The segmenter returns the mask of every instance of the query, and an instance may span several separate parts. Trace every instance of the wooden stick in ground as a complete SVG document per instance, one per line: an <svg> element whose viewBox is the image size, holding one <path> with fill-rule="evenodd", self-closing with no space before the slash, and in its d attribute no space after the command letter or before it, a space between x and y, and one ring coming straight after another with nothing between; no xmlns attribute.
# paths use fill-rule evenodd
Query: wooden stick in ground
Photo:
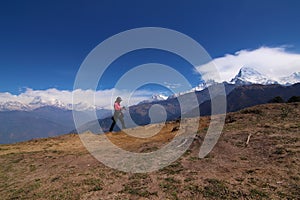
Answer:
<svg viewBox="0 0 300 200"><path fill-rule="evenodd" d="M249 134L246 142L246 146L248 146L250 139L250 138L252 134L250 132Z"/></svg>

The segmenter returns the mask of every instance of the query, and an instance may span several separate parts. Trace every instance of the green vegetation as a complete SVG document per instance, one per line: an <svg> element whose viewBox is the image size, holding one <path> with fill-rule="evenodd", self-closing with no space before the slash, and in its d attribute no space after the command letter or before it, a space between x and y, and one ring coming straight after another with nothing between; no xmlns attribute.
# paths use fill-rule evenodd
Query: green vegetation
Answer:
<svg viewBox="0 0 300 200"><path fill-rule="evenodd" d="M279 96L277 96L275 97L268 102L270 103L284 103L285 102L283 98Z"/></svg>
<svg viewBox="0 0 300 200"><path fill-rule="evenodd" d="M135 174L130 177L129 176L129 180L132 180L128 183L123 185L124 187L124 189L119 193L127 193L132 195L136 195L142 197L149 197L153 195L157 196L157 192L150 192L147 190L147 186L144 184L148 181L150 181L150 177L146 174ZM145 180L146 179L148 180Z"/></svg>
<svg viewBox="0 0 300 200"><path fill-rule="evenodd" d="M176 179L173 177L166 177L159 185L161 189L173 199L177 200L178 198L179 200L178 193L180 192L180 188L181 182L180 180Z"/></svg>
<svg viewBox="0 0 300 200"><path fill-rule="evenodd" d="M285 148L281 147L277 147L274 152L274 154L282 155L283 154L286 152Z"/></svg>
<svg viewBox="0 0 300 200"><path fill-rule="evenodd" d="M191 161L193 161L202 160L198 157L193 156L189 157L190 162Z"/></svg>
<svg viewBox="0 0 300 200"><path fill-rule="evenodd" d="M30 172L32 172L36 170L36 166L33 164L32 163L29 167Z"/></svg>
<svg viewBox="0 0 300 200"><path fill-rule="evenodd" d="M268 102L270 103L285 103L284 99L282 97L278 96L275 97ZM291 97L286 101L287 103L300 102L300 96L293 96Z"/></svg>
<svg viewBox="0 0 300 200"><path fill-rule="evenodd" d="M262 114L262 110L261 109L249 108L248 109L244 109L239 112L242 114L254 114L261 115Z"/></svg>
<svg viewBox="0 0 300 200"><path fill-rule="evenodd" d="M142 197L149 197L153 195L156 195L157 197L157 192L152 193L147 190L147 187L141 187L143 186L137 187L133 187L130 185L126 185L124 186L125 188L120 192L130 193L128 194L136 195Z"/></svg>
<svg viewBox="0 0 300 200"><path fill-rule="evenodd" d="M296 102L300 102L300 96L293 96L286 102L291 103Z"/></svg>
<svg viewBox="0 0 300 200"><path fill-rule="evenodd" d="M177 174L184 170L183 166L182 165L179 161L177 161L168 166L160 170L159 171L164 173L172 175Z"/></svg>
<svg viewBox="0 0 300 200"><path fill-rule="evenodd" d="M168 177L168 178L163 179L167 182L175 184L180 184L181 182L181 181L172 177Z"/></svg>
<svg viewBox="0 0 300 200"><path fill-rule="evenodd" d="M229 191L228 187L226 186L224 182L216 179L207 179L208 185L204 187L203 193L204 197L208 197L211 198L215 197L217 198L228 199Z"/></svg>
<svg viewBox="0 0 300 200"><path fill-rule="evenodd" d="M193 196L199 194L203 192L202 190L198 185L190 184L191 185L186 185L184 188L184 189L189 191Z"/></svg>
<svg viewBox="0 0 300 200"><path fill-rule="evenodd" d="M250 189L250 195L252 198L259 199L269 199L269 197L266 193L256 189L252 189L251 191Z"/></svg>
<svg viewBox="0 0 300 200"><path fill-rule="evenodd" d="M284 106L286 107L282 107L281 110L281 115L280 113L281 119L284 119L288 117L288 116L291 112L292 111L290 107Z"/></svg>
<svg viewBox="0 0 300 200"><path fill-rule="evenodd" d="M41 186L40 181L39 179L36 179L33 183L24 185L20 188L16 189L11 189L10 192L9 198L12 199L21 199L28 198L27 194L28 195L32 191L37 189ZM40 196L34 193L32 194L32 198L38 196Z"/></svg>

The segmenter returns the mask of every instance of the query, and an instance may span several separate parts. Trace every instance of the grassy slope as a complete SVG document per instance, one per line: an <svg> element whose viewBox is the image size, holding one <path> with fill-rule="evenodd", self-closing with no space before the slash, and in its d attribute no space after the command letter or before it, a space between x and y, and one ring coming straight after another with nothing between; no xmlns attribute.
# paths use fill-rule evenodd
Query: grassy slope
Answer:
<svg viewBox="0 0 300 200"><path fill-rule="evenodd" d="M300 195L300 104L267 104L245 109L239 112L228 114L225 127L217 144L211 153L204 159L198 159L197 155L200 145L198 141L194 141L188 151L179 159L166 168L151 173L143 174L124 173L107 167L91 156L83 146L78 136L72 134L53 138L43 139L9 145L0 145L0 199L297 199ZM167 143L173 136L172 129L179 124L175 122L166 125L159 134L151 138L138 140L122 133L108 134L111 140L123 148L135 152L144 152L154 150ZM206 132L209 118L201 118L198 134L203 138ZM250 132L252 133L248 147L245 143ZM149 130L155 126L151 125L143 128Z"/></svg>

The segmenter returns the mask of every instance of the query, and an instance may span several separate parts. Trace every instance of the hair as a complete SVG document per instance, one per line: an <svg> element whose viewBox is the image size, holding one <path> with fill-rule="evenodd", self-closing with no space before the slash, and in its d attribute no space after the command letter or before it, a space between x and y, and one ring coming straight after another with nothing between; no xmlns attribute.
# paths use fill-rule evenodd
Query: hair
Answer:
<svg viewBox="0 0 300 200"><path fill-rule="evenodd" d="M116 102L121 102L122 101L121 97L117 97L116 100Z"/></svg>

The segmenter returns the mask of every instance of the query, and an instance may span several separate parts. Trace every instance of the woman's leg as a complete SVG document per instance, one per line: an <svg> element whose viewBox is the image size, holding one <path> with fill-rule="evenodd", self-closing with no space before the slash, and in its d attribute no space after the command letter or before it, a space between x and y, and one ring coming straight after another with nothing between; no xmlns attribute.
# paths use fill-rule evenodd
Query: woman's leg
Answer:
<svg viewBox="0 0 300 200"><path fill-rule="evenodd" d="M116 120L113 116L112 119L113 121L109 130L111 132L112 132L114 127L116 123Z"/></svg>
<svg viewBox="0 0 300 200"><path fill-rule="evenodd" d="M122 129L126 129L124 121L124 117L122 116L120 116L119 119L121 123L122 127Z"/></svg>

